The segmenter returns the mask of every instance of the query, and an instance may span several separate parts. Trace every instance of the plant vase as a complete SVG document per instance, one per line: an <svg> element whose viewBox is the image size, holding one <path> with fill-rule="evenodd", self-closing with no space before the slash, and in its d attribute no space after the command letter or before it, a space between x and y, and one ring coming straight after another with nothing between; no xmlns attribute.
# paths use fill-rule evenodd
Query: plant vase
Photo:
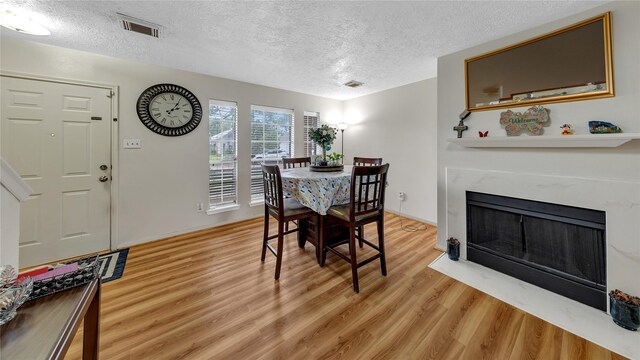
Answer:
<svg viewBox="0 0 640 360"><path fill-rule="evenodd" d="M616 299L610 292L609 296L610 300L610 313L614 322L618 325L628 330L637 331L640 327L640 305L623 301Z"/></svg>
<svg viewBox="0 0 640 360"><path fill-rule="evenodd" d="M460 244L458 240L456 239L450 238L452 239L447 240L447 252L449 259L453 260L454 261L458 261L460 254Z"/></svg>
<svg viewBox="0 0 640 360"><path fill-rule="evenodd" d="M326 159L326 150L327 149L323 148L322 153L322 157L321 159L318 163L319 166L327 166L328 164L327 160Z"/></svg>

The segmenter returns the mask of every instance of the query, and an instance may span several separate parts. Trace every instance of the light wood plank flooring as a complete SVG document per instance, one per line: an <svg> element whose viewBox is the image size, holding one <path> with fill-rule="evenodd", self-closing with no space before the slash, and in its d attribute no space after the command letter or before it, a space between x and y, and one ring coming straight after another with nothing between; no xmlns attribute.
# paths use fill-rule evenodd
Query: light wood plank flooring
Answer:
<svg viewBox="0 0 640 360"><path fill-rule="evenodd" d="M255 219L134 247L130 250L124 278L103 285L101 340L101 359L484 359L623 359L613 353L428 268L428 264L441 253L434 249L437 228L430 226L423 232L407 232L400 229L400 217L387 213L386 217L387 277L381 275L378 261L360 269L360 295L352 291L350 267L347 263L329 254L326 267L321 269L315 262L312 245L299 250L294 234L287 237L280 281L273 281L275 258L268 253L267 261L260 263L262 219ZM81 330L66 359L81 359ZM374 238L375 226L367 226L366 233ZM404 224L418 224L404 218Z"/></svg>

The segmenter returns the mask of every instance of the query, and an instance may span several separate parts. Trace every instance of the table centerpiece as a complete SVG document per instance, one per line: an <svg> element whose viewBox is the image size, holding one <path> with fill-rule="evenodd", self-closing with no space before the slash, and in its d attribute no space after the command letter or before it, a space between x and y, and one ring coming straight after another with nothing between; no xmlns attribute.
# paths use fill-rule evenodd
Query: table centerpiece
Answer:
<svg viewBox="0 0 640 360"><path fill-rule="evenodd" d="M316 160L315 164L310 166L310 171L340 171L344 169L343 164L338 164L336 160L334 160L338 154L334 153L329 157L332 162L327 161L327 151L331 150L331 146L336 138L337 130L325 124L313 130L309 131L309 138L322 148L322 156L320 160ZM340 158L342 158L342 154L340 154Z"/></svg>

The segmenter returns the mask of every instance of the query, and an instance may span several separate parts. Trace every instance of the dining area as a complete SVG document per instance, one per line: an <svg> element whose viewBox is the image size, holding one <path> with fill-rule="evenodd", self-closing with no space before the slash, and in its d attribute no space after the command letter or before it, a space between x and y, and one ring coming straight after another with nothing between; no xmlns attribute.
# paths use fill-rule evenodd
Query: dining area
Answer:
<svg viewBox="0 0 640 360"><path fill-rule="evenodd" d="M314 247L315 263L323 268L329 255L350 263L353 291L359 294L358 268L379 260L380 272L385 277L387 273L384 239L384 204L389 164L384 164L382 158L355 157L352 165L339 165L329 166L312 161L312 157L298 157L294 158L282 158L282 164L261 165L264 190L264 228L261 257L261 261L265 261L267 249L276 257L274 275L275 281L281 277L285 235L296 233L297 246L302 249L308 244ZM364 229L367 225L375 228L374 236L366 239ZM276 220L276 229L270 229L270 219ZM362 252L366 246L372 251Z"/></svg>

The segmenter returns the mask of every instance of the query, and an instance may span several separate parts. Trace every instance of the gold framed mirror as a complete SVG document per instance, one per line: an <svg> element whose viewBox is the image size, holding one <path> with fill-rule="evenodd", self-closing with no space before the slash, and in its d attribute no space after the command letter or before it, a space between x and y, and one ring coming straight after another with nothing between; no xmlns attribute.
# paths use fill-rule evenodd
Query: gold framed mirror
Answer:
<svg viewBox="0 0 640 360"><path fill-rule="evenodd" d="M607 13L513 45L465 60L465 85L467 111L479 111L510 107L592 99L614 96L611 30L611 13Z"/></svg>

